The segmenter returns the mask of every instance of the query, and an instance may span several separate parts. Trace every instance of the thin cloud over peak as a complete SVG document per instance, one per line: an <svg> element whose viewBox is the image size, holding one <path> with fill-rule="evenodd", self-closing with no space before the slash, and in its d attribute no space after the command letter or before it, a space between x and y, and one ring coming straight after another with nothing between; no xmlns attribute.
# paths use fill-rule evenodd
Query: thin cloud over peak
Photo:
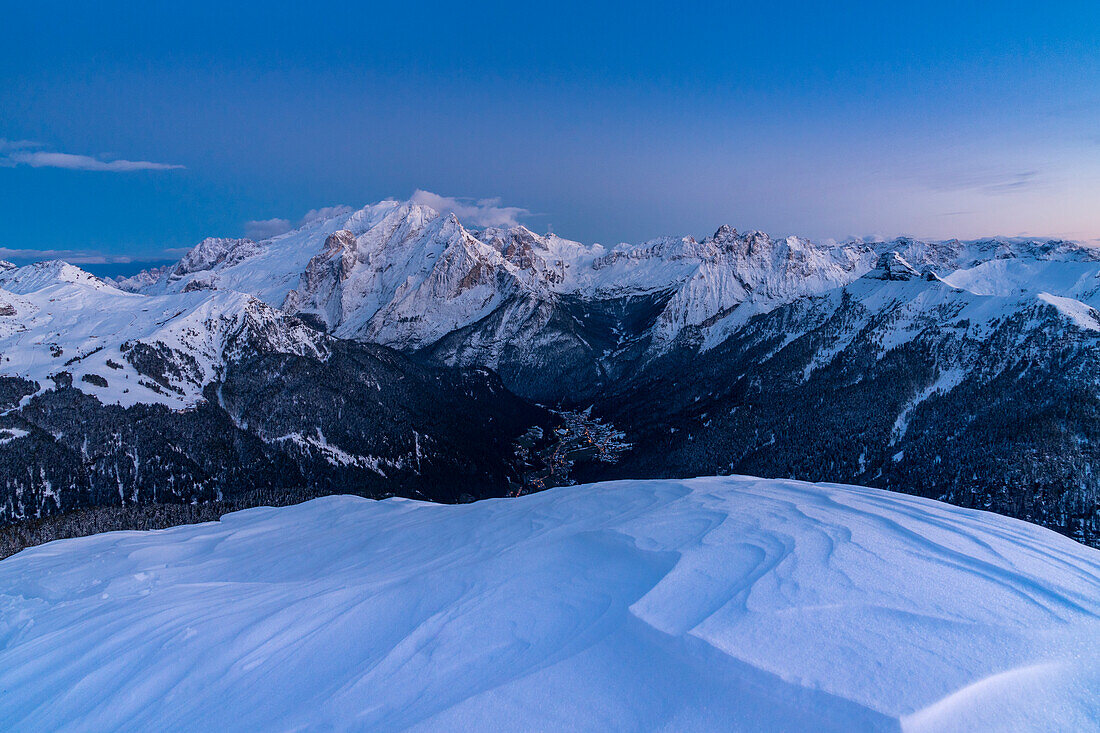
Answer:
<svg viewBox="0 0 1100 733"><path fill-rule="evenodd" d="M283 218L274 218L262 220L252 220L245 222L245 236L251 239L260 240L271 238L318 220L327 219L336 216L350 213L354 210L350 206L340 205L312 209L296 222Z"/></svg>
<svg viewBox="0 0 1100 733"><path fill-rule="evenodd" d="M533 215L526 207L502 206L500 197L479 199L444 196L418 188L408 200L412 203L427 206L443 214L454 213L464 225L476 227L510 227L519 225L522 219ZM259 220L250 220L244 223L245 236L255 240L262 240L271 238L316 221L350 213L354 210L350 206L340 205L309 210L302 218L295 221L281 217Z"/></svg>
<svg viewBox="0 0 1100 733"><path fill-rule="evenodd" d="M485 198L477 200L464 198L443 196L417 188L411 198L412 202L428 206L442 213L453 213L465 224L473 226L491 226L508 227L520 225L520 219L531 216L530 210L521 207L503 206L500 198Z"/></svg>
<svg viewBox="0 0 1100 733"><path fill-rule="evenodd" d="M342 215L349 214L353 211L352 207L344 205L324 207L317 209L312 209L305 214L299 222L298 226L303 226L311 222L330 218Z"/></svg>
<svg viewBox="0 0 1100 733"><path fill-rule="evenodd" d="M283 218L272 218L264 220L250 220L245 223L245 236L250 239L257 240L267 239L289 231L293 228L290 220Z"/></svg>

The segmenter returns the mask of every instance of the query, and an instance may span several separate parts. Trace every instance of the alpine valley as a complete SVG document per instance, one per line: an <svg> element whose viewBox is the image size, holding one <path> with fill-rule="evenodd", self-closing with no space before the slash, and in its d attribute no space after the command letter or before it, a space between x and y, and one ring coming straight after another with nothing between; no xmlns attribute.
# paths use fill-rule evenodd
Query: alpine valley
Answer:
<svg viewBox="0 0 1100 733"><path fill-rule="evenodd" d="M927 242L914 240L821 242L720 228L708 238L666 237L635 245L587 245L518 227L476 228L419 203L387 200L356 211L347 209L271 239L206 239L172 266L111 282L59 261L0 269L0 522L13 523L98 505L188 504L253 493L399 495L451 502L516 493L573 481L731 474L859 484L919 495L1030 520L1093 545L1100 540L1100 438L1100 250L1072 242L1005 239Z"/></svg>

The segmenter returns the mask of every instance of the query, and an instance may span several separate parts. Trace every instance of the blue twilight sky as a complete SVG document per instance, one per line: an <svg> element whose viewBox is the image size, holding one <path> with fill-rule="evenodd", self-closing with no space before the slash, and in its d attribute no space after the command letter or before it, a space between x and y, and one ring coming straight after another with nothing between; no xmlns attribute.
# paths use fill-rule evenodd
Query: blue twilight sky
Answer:
<svg viewBox="0 0 1100 733"><path fill-rule="evenodd" d="M532 228L586 241L636 241L668 233L705 235L722 224L818 238L901 234L936 237L1027 234L1100 238L1100 3L969 2L535 3L152 3L0 2L0 257L62 251L74 257L148 260L171 255L207 235L259 233L300 221L309 209L409 197L418 189L468 200L497 199Z"/></svg>

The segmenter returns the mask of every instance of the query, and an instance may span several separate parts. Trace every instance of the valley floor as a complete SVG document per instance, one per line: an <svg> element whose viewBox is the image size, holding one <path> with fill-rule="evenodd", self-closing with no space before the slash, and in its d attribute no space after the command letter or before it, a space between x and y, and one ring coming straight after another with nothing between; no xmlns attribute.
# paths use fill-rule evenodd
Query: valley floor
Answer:
<svg viewBox="0 0 1100 733"><path fill-rule="evenodd" d="M871 488L722 476L688 480L626 481L558 488L523 497L457 505L333 496L283 508L257 508L225 515L220 521L149 532L120 532L49 543L0 561L0 728L7 730L752 730L1100 730L1100 552L1028 523Z"/></svg>

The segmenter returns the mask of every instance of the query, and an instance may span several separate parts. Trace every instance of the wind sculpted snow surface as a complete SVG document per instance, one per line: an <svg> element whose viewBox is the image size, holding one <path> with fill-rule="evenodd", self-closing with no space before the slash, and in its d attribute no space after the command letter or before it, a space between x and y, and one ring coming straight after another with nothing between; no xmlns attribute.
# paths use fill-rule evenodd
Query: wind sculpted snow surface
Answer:
<svg viewBox="0 0 1100 733"><path fill-rule="evenodd" d="M1100 723L1100 553L1028 523L874 489L736 477L672 481L632 481L559 488L530 496L451 506L330 496L290 508L248 510L225 516L220 522L153 532L114 533L38 546L0 562L0 722L5 730L686 730L1095 730Z"/></svg>

